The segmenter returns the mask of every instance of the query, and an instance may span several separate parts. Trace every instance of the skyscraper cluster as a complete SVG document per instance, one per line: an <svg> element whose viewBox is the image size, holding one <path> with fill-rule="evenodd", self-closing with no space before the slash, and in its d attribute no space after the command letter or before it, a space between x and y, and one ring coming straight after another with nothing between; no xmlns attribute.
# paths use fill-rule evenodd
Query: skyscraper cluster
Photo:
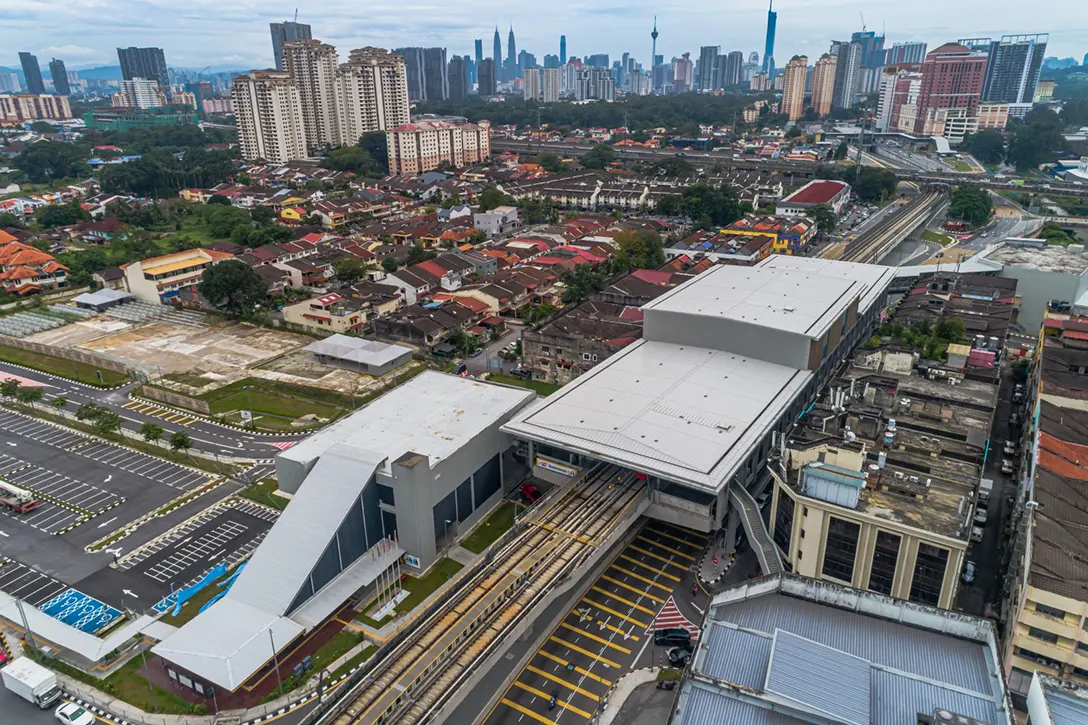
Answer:
<svg viewBox="0 0 1088 725"><path fill-rule="evenodd" d="M231 89L243 158L264 160L276 163L305 157L326 147L353 144L365 133L393 128L409 122L408 78L404 58L383 49L369 47L351 51L346 63L340 64L335 47L313 39L285 41L282 48L284 70L253 71L235 78Z"/></svg>

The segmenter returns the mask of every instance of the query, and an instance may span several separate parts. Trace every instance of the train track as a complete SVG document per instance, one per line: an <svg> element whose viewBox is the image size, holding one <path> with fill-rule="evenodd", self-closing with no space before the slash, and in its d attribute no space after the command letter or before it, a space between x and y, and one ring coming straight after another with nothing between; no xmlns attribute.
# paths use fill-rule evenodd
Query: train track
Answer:
<svg viewBox="0 0 1088 725"><path fill-rule="evenodd" d="M574 568L607 536L629 507L641 494L644 484L614 466L600 466L530 521L528 527L495 555L488 567L451 594L448 604L418 626L415 634L383 660L368 677L343 696L329 714L316 722L346 725L388 723L423 723L445 703L471 671L504 641L502 636L524 613L533 612L535 602Z"/></svg>
<svg viewBox="0 0 1088 725"><path fill-rule="evenodd" d="M896 246L909 236L932 213L941 197L941 192L932 191L913 201L896 214L885 224L854 241L844 252L841 261L865 263L877 263Z"/></svg>

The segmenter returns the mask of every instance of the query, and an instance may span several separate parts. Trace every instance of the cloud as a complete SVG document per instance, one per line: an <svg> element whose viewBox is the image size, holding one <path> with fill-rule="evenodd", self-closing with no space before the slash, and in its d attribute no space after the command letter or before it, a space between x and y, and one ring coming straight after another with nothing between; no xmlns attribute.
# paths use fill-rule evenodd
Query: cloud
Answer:
<svg viewBox="0 0 1088 725"><path fill-rule="evenodd" d="M41 48L40 54L64 59L71 64L115 63L115 48L133 45L163 47L169 64L193 68L225 63L266 66L272 62L268 23L292 19L299 0L189 0L182 9L174 0L0 0L0 15L3 19L0 65L17 65L17 51ZM488 51L495 26L499 26L505 50L507 27L513 24L519 48L535 53L539 63L546 53L557 53L559 35L566 34L570 55L631 52L639 61L648 62L653 15L661 9L645 0L634 0L622 6L615 0L586 0L542 6L465 0L458 3L434 0L324 0L311 8L302 6L298 21L311 23L315 37L334 43L344 57L353 48L369 45L391 48L413 45L444 46L450 55L472 52L474 38L482 38ZM916 0L907 4L884 1L862 3L857 0L776 0L777 30L776 57L803 53L812 58L826 51L831 40L861 29L860 8L870 29L887 28L887 44L921 39L932 47L955 38L1052 31L1047 55L1081 57L1088 48L1088 25L1071 21L1083 14L1083 0L1048 0L1046 18L1060 28L1039 27L1038 6L1013 0L992 0L980 14L980 2L950 3L945 0ZM658 16L658 51L668 59L689 50L696 57L702 45L719 45L724 50L762 51L768 0L738 0L710 5L700 0L677 0Z"/></svg>

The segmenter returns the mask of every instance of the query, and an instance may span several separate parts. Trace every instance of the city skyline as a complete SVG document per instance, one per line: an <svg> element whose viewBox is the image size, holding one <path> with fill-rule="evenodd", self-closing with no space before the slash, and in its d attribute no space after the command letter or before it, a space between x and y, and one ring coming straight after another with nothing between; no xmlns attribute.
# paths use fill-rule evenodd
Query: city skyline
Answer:
<svg viewBox="0 0 1088 725"><path fill-rule="evenodd" d="M512 8L501 15L460 10L443 18L440 10L413 0L395 5L361 8L339 0L300 13L298 22L312 25L314 37L339 47L442 46L452 55L471 55L475 38L489 38L496 24L504 31L513 26L519 47L537 54L558 53L560 35L566 35L568 57L604 52L617 57L627 51L645 66L649 66L649 35L657 12L658 53L668 59L707 45L720 45L725 50L758 51L762 54L768 7L764 0L741 0L726 9L705 10L696 6L672 8L665 15L649 4L623 7L585 5L562 7L540 19ZM227 66L241 70L275 67L268 35L268 23L290 20L294 13L293 3L262 4L258 14L253 7L227 8L199 0L178 14L148 12L145 4L124 13L131 0L121 0L114 17L125 17L122 23L103 16L90 0L78 0L46 10L34 7L8 11L7 26L20 40L0 62L1 66L18 67L18 49L65 60L68 70L116 64L116 48L134 45L163 47L170 65L177 67ZM1047 55L1080 58L1088 47L1088 27L1055 32L1029 8L1013 5L982 17L974 9L923 0L908 7L888 3L866 8L868 29L886 32L888 42L925 41L933 47L956 37L978 37L1027 32L1052 32ZM851 10L830 3L798 4L780 1L773 7L778 16L775 43L779 66L797 53L819 58L832 39L860 29L862 20ZM1072 13L1076 9L1073 0L1055 0ZM932 3L931 16L924 11Z"/></svg>

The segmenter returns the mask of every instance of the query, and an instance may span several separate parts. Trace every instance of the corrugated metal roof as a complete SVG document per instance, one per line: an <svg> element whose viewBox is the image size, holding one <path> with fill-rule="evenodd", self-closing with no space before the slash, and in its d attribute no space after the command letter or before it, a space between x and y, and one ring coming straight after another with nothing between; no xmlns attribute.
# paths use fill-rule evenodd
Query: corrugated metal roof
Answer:
<svg viewBox="0 0 1088 725"><path fill-rule="evenodd" d="M706 661L699 664L699 671L717 679L761 690L765 678L772 645L772 638L715 623L704 636L699 648L706 650ZM737 656L736 652L743 652L746 656Z"/></svg>
<svg viewBox="0 0 1088 725"><path fill-rule="evenodd" d="M917 722L917 714L932 715L937 707L987 723L1002 722L993 701L971 695L961 691L873 667L871 680L874 698L872 705L872 725L899 725Z"/></svg>
<svg viewBox="0 0 1088 725"><path fill-rule="evenodd" d="M1048 687L1044 687L1047 703L1053 725L1084 725L1088 720L1088 700L1071 696Z"/></svg>
<svg viewBox="0 0 1088 725"><path fill-rule="evenodd" d="M839 722L849 725L869 725L871 681L869 675L871 666L868 661L782 630L776 630L774 637L765 690L806 706L806 708L831 715Z"/></svg>
<svg viewBox="0 0 1088 725"><path fill-rule="evenodd" d="M363 488L386 456L339 443L326 451L316 463L294 496L291 506L286 508L250 560L225 598L240 601L276 615L288 615L288 609L352 505L356 504Z"/></svg>
<svg viewBox="0 0 1088 725"><path fill-rule="evenodd" d="M741 627L768 633L781 629L879 664L980 693L990 693L993 682L987 667L986 650L982 644L954 638L940 633L868 616L846 616L843 610L789 596L772 594L730 604L722 612L722 618Z"/></svg>
<svg viewBox="0 0 1088 725"><path fill-rule="evenodd" d="M689 681L685 683L677 713L670 725L803 725L805 721L752 703L726 696L699 683Z"/></svg>

